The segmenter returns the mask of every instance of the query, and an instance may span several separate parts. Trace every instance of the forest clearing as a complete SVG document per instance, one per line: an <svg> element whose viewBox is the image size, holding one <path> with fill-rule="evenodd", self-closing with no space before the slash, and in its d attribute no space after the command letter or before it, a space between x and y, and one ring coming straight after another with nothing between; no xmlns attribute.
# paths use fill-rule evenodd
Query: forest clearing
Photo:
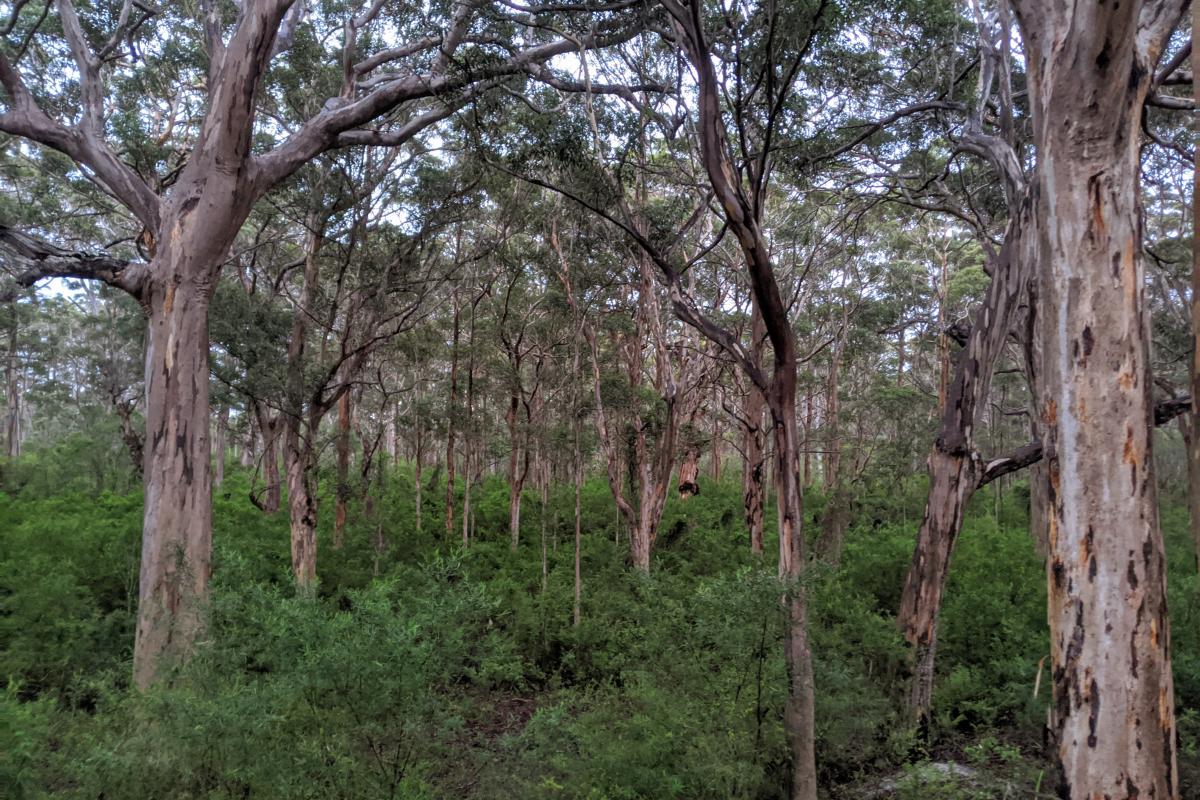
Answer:
<svg viewBox="0 0 1200 800"><path fill-rule="evenodd" d="M970 800L1200 798L1200 403L1200 259L1196 254L1197 14L1186 0L1047 3L1034 0L564 0L186 0L12 0L0 3L0 352L4 373L0 516L0 798L130 798Z"/></svg>

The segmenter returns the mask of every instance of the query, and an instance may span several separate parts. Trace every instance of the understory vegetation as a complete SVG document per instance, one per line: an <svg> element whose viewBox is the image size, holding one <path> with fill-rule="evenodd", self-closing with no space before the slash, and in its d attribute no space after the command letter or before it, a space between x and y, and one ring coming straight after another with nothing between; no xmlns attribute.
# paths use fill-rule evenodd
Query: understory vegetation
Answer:
<svg viewBox="0 0 1200 800"><path fill-rule="evenodd" d="M195 659L170 683L141 694L129 689L142 507L140 491L98 490L69 451L35 453L6 469L0 505L0 674L9 681L0 710L0 795L15 798L772 798L784 796L788 753L779 722L785 693L780 592L773 563L758 563L745 546L738 485L709 482L696 498L669 500L654 569L648 577L626 566L628 547L603 480L589 480L583 489L582 625L572 626L573 492L562 486L544 508L531 497L518 551L509 549L506 483L489 477L476 492L476 538L467 551L446 542L439 518L441 491L425 486L425 530L416 531L411 470L404 462L385 469L372 520L352 505L344 548L331 549L328 529L318 531L324 568L316 597L297 592L289 570L287 517L264 515L247 500L251 475L234 470L215 496L212 626ZM1049 692L1043 563L1028 532L1026 485L1018 482L977 496L954 560L942 617L939 670L929 731L915 731L904 708L907 654L894 617L924 498L923 481L862 486L840 566L813 565L806 573L816 681L817 759L830 796L928 798L1050 797L1043 735ZM1200 596L1185 510L1163 492L1183 796L1200 791ZM809 519L819 519L824 501L816 489L806 497ZM373 538L380 523L387 542L381 556ZM54 473L56 491L38 480Z"/></svg>

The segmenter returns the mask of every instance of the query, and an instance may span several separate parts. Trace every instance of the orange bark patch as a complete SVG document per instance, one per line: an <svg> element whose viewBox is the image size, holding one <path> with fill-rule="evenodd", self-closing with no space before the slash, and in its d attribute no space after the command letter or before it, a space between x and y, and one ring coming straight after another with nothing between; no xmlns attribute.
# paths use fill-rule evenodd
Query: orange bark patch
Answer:
<svg viewBox="0 0 1200 800"><path fill-rule="evenodd" d="M1128 372L1122 372L1118 377L1118 384L1123 391L1130 391L1134 385L1134 376Z"/></svg>
<svg viewBox="0 0 1200 800"><path fill-rule="evenodd" d="M1123 463L1137 466L1139 463L1139 457L1134 442L1134 433L1132 428L1127 425L1127 434L1124 446Z"/></svg>
<svg viewBox="0 0 1200 800"><path fill-rule="evenodd" d="M1134 305L1137 291L1139 287L1136 275L1134 255L1134 242L1131 237L1125 244L1121 254L1122 272L1122 283L1124 290L1126 304L1130 307Z"/></svg>
<svg viewBox="0 0 1200 800"><path fill-rule="evenodd" d="M1150 624L1150 638L1152 647L1157 647L1158 643L1158 628L1156 619L1151 619Z"/></svg>
<svg viewBox="0 0 1200 800"><path fill-rule="evenodd" d="M172 311L175 292L175 284L169 284L166 293L163 304L164 312L168 314Z"/></svg>
<svg viewBox="0 0 1200 800"><path fill-rule="evenodd" d="M1043 421L1048 425L1055 425L1057 420L1057 404L1055 400L1049 400L1043 412Z"/></svg>

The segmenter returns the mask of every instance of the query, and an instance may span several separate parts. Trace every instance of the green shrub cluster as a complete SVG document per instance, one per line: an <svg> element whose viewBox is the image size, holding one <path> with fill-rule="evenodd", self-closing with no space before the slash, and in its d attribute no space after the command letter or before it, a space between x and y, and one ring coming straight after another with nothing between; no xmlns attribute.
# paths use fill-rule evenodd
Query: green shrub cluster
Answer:
<svg viewBox="0 0 1200 800"><path fill-rule="evenodd" d="M473 491L476 539L466 551L446 539L440 518L444 485L426 487L421 531L415 527L411 470L403 463L389 470L370 510L354 505L345 548L335 550L322 520L317 597L297 596L290 586L286 513L267 516L248 503L249 477L235 471L215 496L215 567L210 632L196 659L167 686L141 695L127 686L135 610L141 502L137 494L17 491L0 497L0 677L9 682L0 704L0 795L21 798L783 798L788 754L780 721L785 689L779 585L770 553L761 563L748 554L736 483L706 484L700 497L669 502L651 577L633 573L606 485L597 479L584 486L583 624L573 626L573 489L556 487L546 507L527 497L519 550L509 548L506 485L491 477ZM1032 693L1046 645L1044 575L1020 510L1020 492L973 509L956 552L942 616L935 717L927 739L917 735L904 710L908 655L894 618L915 532L907 497L919 497L919 484L882 498L860 495L840 566L813 565L806 577L817 689L817 745L822 784L835 796L881 790L898 797L984 797L1000 784L1030 794L1045 774L1040 748L1050 676ZM1184 511L1168 507L1163 520L1170 554L1174 649L1184 781L1194 776L1200 727L1200 605ZM921 763L955 761L971 765L970 781ZM819 516L824 500L814 495L808 511Z"/></svg>

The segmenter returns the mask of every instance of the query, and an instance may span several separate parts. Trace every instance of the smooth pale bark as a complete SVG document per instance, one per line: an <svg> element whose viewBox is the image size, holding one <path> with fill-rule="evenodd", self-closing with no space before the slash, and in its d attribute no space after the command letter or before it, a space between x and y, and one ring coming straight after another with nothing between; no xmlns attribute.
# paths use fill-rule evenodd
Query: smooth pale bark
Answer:
<svg viewBox="0 0 1200 800"><path fill-rule="evenodd" d="M1140 117L1154 67L1182 9L1178 2L1137 2L1052 6L1021 0L1014 4L1025 43L1034 138L1037 146L1038 323L1041 345L1039 396L1049 496L1048 606L1054 698L1051 729L1060 774L1058 794L1066 798L1178 798L1174 709L1163 543L1159 528L1152 444L1152 413L1148 310L1145 303L1139 197Z"/></svg>
<svg viewBox="0 0 1200 800"><path fill-rule="evenodd" d="M147 435L144 465L145 496L137 626L134 653L134 683L143 689L188 658L206 624L209 579L211 572L211 488L208 391L208 288L194 278L153 284L150 288L145 380L147 395ZM178 275L186 258L173 248L162 259Z"/></svg>

